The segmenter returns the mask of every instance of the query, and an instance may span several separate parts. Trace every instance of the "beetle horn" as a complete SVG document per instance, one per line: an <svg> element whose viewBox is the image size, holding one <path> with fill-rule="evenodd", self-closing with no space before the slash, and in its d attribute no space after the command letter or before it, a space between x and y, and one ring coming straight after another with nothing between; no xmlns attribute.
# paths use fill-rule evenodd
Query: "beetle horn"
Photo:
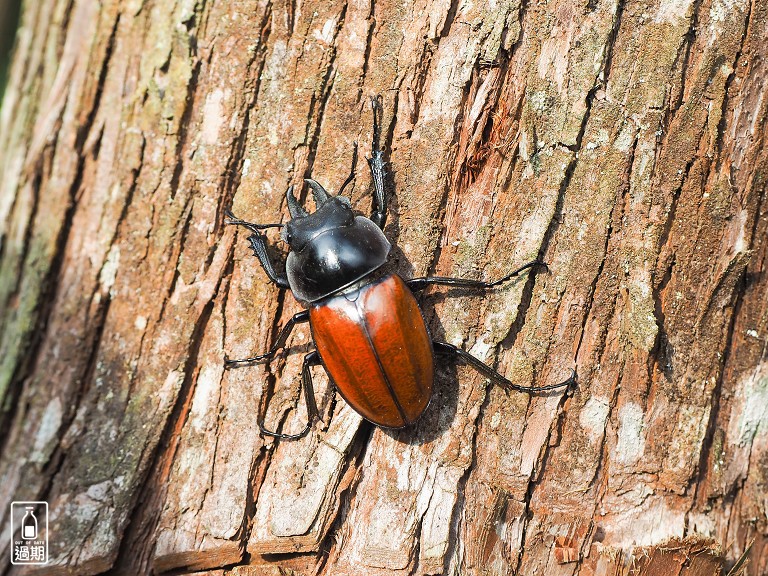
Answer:
<svg viewBox="0 0 768 576"><path fill-rule="evenodd" d="M304 180L312 190L313 195L315 200L316 206L319 207L323 204L329 199L329 195L325 189L319 183L312 179L306 179Z"/></svg>
<svg viewBox="0 0 768 576"><path fill-rule="evenodd" d="M296 198L293 193L294 187L292 184L288 189L286 195L289 212L292 218L302 218L307 216L308 212L301 206Z"/></svg>

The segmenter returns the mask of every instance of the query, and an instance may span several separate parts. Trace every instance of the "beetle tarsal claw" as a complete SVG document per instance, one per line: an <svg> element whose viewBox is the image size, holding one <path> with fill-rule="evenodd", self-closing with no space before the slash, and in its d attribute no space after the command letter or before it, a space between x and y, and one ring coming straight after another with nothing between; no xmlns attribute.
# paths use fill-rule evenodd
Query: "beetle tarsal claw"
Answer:
<svg viewBox="0 0 768 576"><path fill-rule="evenodd" d="M287 191L286 196L289 212L292 218L299 218L306 217L308 213L299 203L293 193L294 187L292 184Z"/></svg>
<svg viewBox="0 0 768 576"><path fill-rule="evenodd" d="M306 179L304 180L311 189L315 200L316 205L318 208L323 204L329 199L329 195L325 189L316 181L312 179Z"/></svg>

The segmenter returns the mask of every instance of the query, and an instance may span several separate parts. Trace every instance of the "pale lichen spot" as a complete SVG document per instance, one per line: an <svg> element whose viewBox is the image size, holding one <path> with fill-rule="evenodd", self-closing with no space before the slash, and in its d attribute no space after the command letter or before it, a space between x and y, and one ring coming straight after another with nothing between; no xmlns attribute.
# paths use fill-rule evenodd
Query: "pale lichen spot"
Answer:
<svg viewBox="0 0 768 576"><path fill-rule="evenodd" d="M271 182L265 179L261 183L259 192L264 196L271 196L274 191L274 187Z"/></svg>
<svg viewBox="0 0 768 576"><path fill-rule="evenodd" d="M546 111L547 97L546 93L543 91L539 91L532 93L528 99L529 106L537 113L542 113Z"/></svg>
<svg viewBox="0 0 768 576"><path fill-rule="evenodd" d="M207 425L207 421L213 406L218 398L218 390L220 389L221 373L222 371L219 366L207 364L201 370L196 383L195 391L189 417L189 423L192 430L199 432L205 431Z"/></svg>
<svg viewBox="0 0 768 576"><path fill-rule="evenodd" d="M89 486L86 492L87 496L96 501L105 501L110 493L112 492L112 487L113 483L112 480L106 480Z"/></svg>
<svg viewBox="0 0 768 576"><path fill-rule="evenodd" d="M519 242L523 243L527 241L534 242L540 237L546 229L548 224L548 219L546 211L535 209L527 215L521 224L518 233Z"/></svg>
<svg viewBox="0 0 768 576"><path fill-rule="evenodd" d="M109 291L114 284L119 266L120 258L120 249L117 244L113 244L108 252L107 257L100 271L99 280L103 288Z"/></svg>
<svg viewBox="0 0 768 576"><path fill-rule="evenodd" d="M315 30L313 34L316 39L328 45L332 44L334 37L334 32L337 25L337 21L334 17L326 21L323 26L321 30Z"/></svg>
<svg viewBox="0 0 768 576"><path fill-rule="evenodd" d="M729 14L732 14L738 12L738 5L743 3L736 0L716 0L711 3L709 14L712 23L721 23L725 21ZM711 24L709 28L715 28Z"/></svg>
<svg viewBox="0 0 768 576"><path fill-rule="evenodd" d="M184 379L184 372L179 370L171 370L168 374L161 388L157 389L156 396L158 400L158 405L161 409L166 406L170 406L171 402L176 396L177 391L179 390Z"/></svg>
<svg viewBox="0 0 768 576"><path fill-rule="evenodd" d="M586 432L593 444L598 442L603 435L607 418L609 413L609 402L607 398L596 396L589 398L579 413L579 422L581 426Z"/></svg>
<svg viewBox="0 0 768 576"><path fill-rule="evenodd" d="M207 96L204 106L203 115L203 120L201 129L202 143L210 145L218 143L219 139L219 131L225 120L223 113L223 102L226 97L225 92L221 89L216 89Z"/></svg>
<svg viewBox="0 0 768 576"><path fill-rule="evenodd" d="M582 241L586 234L589 229L589 222L586 220L582 220L578 225L577 236L576 234L577 240Z"/></svg>
<svg viewBox="0 0 768 576"><path fill-rule="evenodd" d="M748 210L744 209L738 211L732 219L730 228L735 230L735 238L733 242L733 253L737 255L745 252L750 248L747 240L748 224Z"/></svg>
<svg viewBox="0 0 768 576"><path fill-rule="evenodd" d="M645 440L643 435L644 423L644 413L642 407L635 403L627 403L619 409L619 426L617 442L615 450L615 460L621 464L630 465L636 462L644 454Z"/></svg>
<svg viewBox="0 0 768 576"><path fill-rule="evenodd" d="M662 0L654 18L654 23L666 23L675 25L686 19L692 0Z"/></svg>
<svg viewBox="0 0 768 576"><path fill-rule="evenodd" d="M629 308L626 321L627 321L626 334L632 345L644 350L651 350L655 344L658 328L650 285L642 280L636 280L628 284L629 298Z"/></svg>
<svg viewBox="0 0 768 576"><path fill-rule="evenodd" d="M530 157L529 154L529 145L528 134L525 130L521 130L520 135L518 146L518 152L521 158L524 162L528 162Z"/></svg>
<svg viewBox="0 0 768 576"><path fill-rule="evenodd" d="M734 409L730 419L728 435L728 444L740 447L750 446L759 429L768 426L768 363L762 363L742 381L741 386L737 387L738 392L734 404Z"/></svg>
<svg viewBox="0 0 768 576"><path fill-rule="evenodd" d="M636 137L637 129L630 121L624 124L622 129L616 138L613 147L620 152L627 153L631 148Z"/></svg>
<svg viewBox="0 0 768 576"><path fill-rule="evenodd" d="M463 343L463 334L460 332L454 332L453 334L447 335L446 340L450 343L457 347L461 347Z"/></svg>
<svg viewBox="0 0 768 576"><path fill-rule="evenodd" d="M572 33L572 28L565 29L561 27L557 26L552 31L551 36L543 41L538 63L538 74L540 78L545 79L550 74L550 78L554 80L557 84L558 91L562 92L567 74L569 61L569 53L571 45Z"/></svg>
<svg viewBox="0 0 768 576"><path fill-rule="evenodd" d="M400 462L395 462L393 467L397 472L397 489L404 492L410 488L410 457L411 453L409 451L405 451L396 459Z"/></svg>
<svg viewBox="0 0 768 576"><path fill-rule="evenodd" d="M611 530L606 533L604 542L619 548L628 548L632 546L649 546L654 545L674 537L681 537L685 534L687 510L673 507L667 496L654 494L649 487L640 485L636 490L623 494L621 500L615 504L618 508L611 511L612 518Z"/></svg>
<svg viewBox="0 0 768 576"><path fill-rule="evenodd" d="M717 533L717 523L711 514L692 512L688 514L688 520L689 528L692 533L700 534L706 537L715 537Z"/></svg>
<svg viewBox="0 0 768 576"><path fill-rule="evenodd" d="M30 460L34 462L45 462L47 458L44 452L45 447L56 438L57 433L61 425L63 412L61 401L58 397L54 397L47 405L42 417L35 437Z"/></svg>
<svg viewBox="0 0 768 576"><path fill-rule="evenodd" d="M488 360L490 352L493 347L492 345L485 341L485 339L481 336L475 343L472 348L470 353L474 356L484 361Z"/></svg>

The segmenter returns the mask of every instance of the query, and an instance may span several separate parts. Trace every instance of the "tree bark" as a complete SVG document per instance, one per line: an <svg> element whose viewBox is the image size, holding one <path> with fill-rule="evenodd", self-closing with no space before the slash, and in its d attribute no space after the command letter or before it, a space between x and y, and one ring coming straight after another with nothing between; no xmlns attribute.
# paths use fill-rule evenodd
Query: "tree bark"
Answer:
<svg viewBox="0 0 768 576"><path fill-rule="evenodd" d="M141 574L211 570L210 574L548 574L765 574L768 569L768 235L766 115L768 111L768 2L746 0L483 2L200 0L40 0L25 3L0 121L0 303L0 431L0 514L6 527L11 500L49 501L51 563L34 574ZM464 347L521 386L541 386L578 372L578 388L545 396L506 392L464 366L439 365L432 404L417 425L398 432L371 427L334 395L321 368L313 371L323 420L303 440L278 442L259 436L255 414L263 410L269 426L295 432L307 419L299 388L302 352L312 348L308 328L297 329L285 354L267 364L225 372L222 359L265 351L300 304L268 282L242 235L224 224L224 208L257 223L285 221L284 191L309 175L336 191L349 172L354 140L367 152L371 141L370 95L382 94L390 208L386 234L396 244L392 265L404 277L434 274L494 280L533 258L543 257L550 268L482 294L431 288L420 301L433 336ZM370 178L361 160L350 195L357 210L370 211ZM276 234L270 233L276 256L284 253ZM0 566L11 556L4 538Z"/></svg>

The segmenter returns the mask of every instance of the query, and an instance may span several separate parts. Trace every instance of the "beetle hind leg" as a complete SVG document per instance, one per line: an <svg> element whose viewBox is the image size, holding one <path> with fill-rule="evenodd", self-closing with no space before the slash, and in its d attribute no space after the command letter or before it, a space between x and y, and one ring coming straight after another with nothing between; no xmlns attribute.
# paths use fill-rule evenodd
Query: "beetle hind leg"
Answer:
<svg viewBox="0 0 768 576"><path fill-rule="evenodd" d="M315 421L320 419L319 412L316 402L314 389L312 381L311 367L321 364L320 356L316 350L305 355L303 362L301 376L303 393L305 397L308 419L306 426L299 432L295 434L285 434L278 432L267 430L264 423L264 418L262 414L258 418L257 423L262 434L268 436L283 440L294 440L299 439L306 435L310 430Z"/></svg>
<svg viewBox="0 0 768 576"><path fill-rule="evenodd" d="M449 343L436 341L433 341L434 352L462 361L476 370L481 374L490 380L508 389L530 393L538 393L550 391L563 388L568 388L577 383L577 373L572 368L570 377L559 383L538 387L530 387L517 385L512 382L479 359L462 349Z"/></svg>
<svg viewBox="0 0 768 576"><path fill-rule="evenodd" d="M406 283L411 290L415 292L425 289L428 285L441 285L455 288L474 289L488 289L498 286L523 272L528 269L538 267L548 268L546 262L535 260L525 264L503 277L497 280L488 282L479 280L438 276L414 278L406 281Z"/></svg>

